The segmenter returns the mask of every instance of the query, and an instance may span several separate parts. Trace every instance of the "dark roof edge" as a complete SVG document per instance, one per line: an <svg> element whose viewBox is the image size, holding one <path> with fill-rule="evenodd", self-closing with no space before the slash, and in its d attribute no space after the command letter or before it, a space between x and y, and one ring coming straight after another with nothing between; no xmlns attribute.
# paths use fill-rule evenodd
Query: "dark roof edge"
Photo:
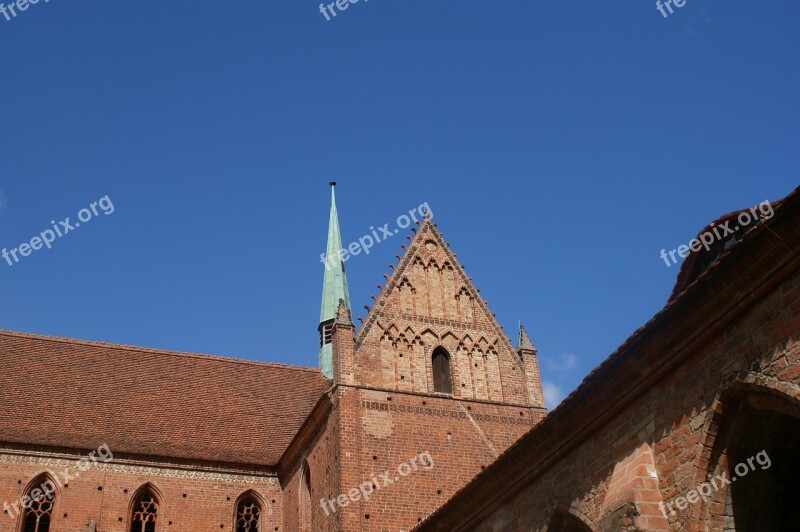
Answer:
<svg viewBox="0 0 800 532"><path fill-rule="evenodd" d="M277 464L236 462L194 459L145 454L114 452L113 462L167 469L179 469L204 472L261 476L278 476ZM0 440L0 454L41 455L47 457L60 457L77 460L94 449L31 444L6 440Z"/></svg>

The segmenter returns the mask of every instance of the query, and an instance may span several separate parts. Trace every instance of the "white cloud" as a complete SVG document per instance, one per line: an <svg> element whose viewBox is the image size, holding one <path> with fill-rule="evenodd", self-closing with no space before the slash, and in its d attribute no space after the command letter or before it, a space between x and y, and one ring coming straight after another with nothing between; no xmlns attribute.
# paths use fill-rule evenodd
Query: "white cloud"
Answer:
<svg viewBox="0 0 800 532"><path fill-rule="evenodd" d="M549 381L543 381L542 385L545 404L548 410L552 410L565 398L564 394L558 386Z"/></svg>
<svg viewBox="0 0 800 532"><path fill-rule="evenodd" d="M559 356L562 363L562 367L566 370L571 370L575 368L577 364L577 355L566 353Z"/></svg>
<svg viewBox="0 0 800 532"><path fill-rule="evenodd" d="M544 361L547 369L556 372L563 372L573 370L577 365L578 359L576 355L568 353L564 353L554 358L550 357L545 358Z"/></svg>

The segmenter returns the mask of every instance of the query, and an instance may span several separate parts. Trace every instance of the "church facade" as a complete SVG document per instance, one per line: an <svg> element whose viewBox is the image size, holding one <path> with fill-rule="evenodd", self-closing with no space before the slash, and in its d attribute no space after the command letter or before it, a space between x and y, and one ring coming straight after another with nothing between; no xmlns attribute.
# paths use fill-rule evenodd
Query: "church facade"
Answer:
<svg viewBox="0 0 800 532"><path fill-rule="evenodd" d="M426 217L417 227L360 327L353 325L343 261L326 261L320 324L320 368L309 368L0 331L0 531L26 532L75 531L113 532L224 531L410 530L421 522L546 416L536 351L522 327L517 347L512 345L433 222ZM342 247L333 195L328 250L334 254Z"/></svg>

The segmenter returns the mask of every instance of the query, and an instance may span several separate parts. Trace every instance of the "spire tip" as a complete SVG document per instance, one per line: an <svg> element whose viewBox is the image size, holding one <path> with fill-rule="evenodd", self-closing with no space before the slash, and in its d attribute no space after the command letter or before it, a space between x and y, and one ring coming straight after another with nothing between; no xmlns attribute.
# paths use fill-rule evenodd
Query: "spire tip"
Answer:
<svg viewBox="0 0 800 532"><path fill-rule="evenodd" d="M517 349L518 351L524 349L529 350L536 351L536 349L533 345L528 335L520 321L519 326L519 336Z"/></svg>

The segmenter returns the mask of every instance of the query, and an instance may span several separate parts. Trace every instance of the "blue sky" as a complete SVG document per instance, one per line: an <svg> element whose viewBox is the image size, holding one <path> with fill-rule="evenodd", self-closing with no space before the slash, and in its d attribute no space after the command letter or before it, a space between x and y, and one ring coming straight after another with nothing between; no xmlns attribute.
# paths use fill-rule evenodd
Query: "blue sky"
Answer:
<svg viewBox="0 0 800 532"><path fill-rule="evenodd" d="M0 247L14 248L107 195L115 207L11 266L0 260L0 328L37 333L316 366L317 326L329 203L328 180L338 180L337 199L344 242L349 242L426 201L449 242L513 341L520 319L537 345L550 407L578 384L584 376L664 305L678 270L660 260L659 251L687 243L706 223L723 213L782 197L798 185L800 149L798 1L691 1L664 19L650 0L595 2L361 0L328 22L310 1L130 1L42 0L10 20L0 19ZM348 277L354 312L360 316L404 240L401 234L348 261Z"/></svg>

